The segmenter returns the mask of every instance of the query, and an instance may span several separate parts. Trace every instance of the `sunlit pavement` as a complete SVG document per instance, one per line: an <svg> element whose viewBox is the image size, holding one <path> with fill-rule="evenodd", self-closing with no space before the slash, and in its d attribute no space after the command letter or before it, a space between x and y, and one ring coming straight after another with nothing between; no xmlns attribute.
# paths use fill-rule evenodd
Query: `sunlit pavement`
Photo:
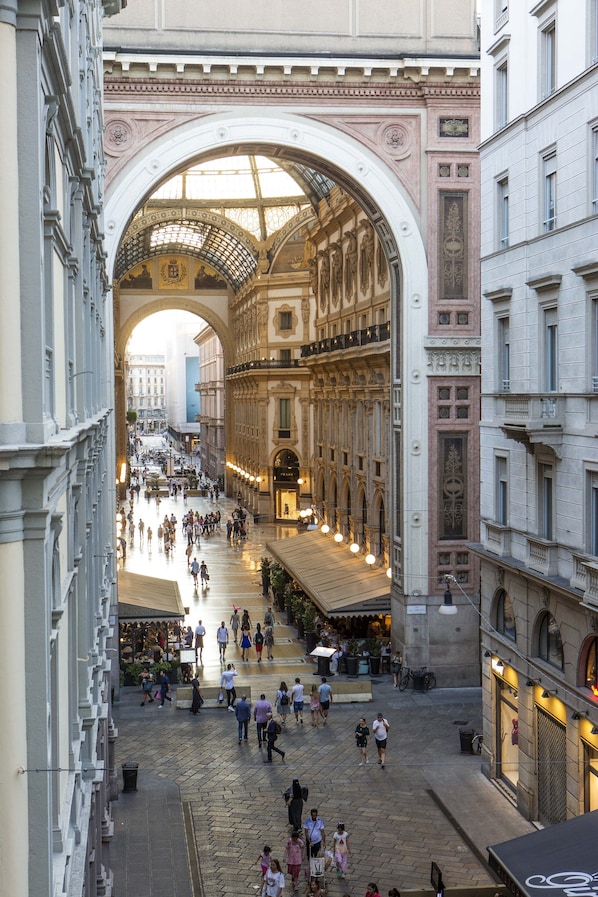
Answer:
<svg viewBox="0 0 598 897"><path fill-rule="evenodd" d="M352 849L346 881L328 873L328 894L364 895L368 881L377 881L381 895L394 886L402 890L428 888L431 859L440 865L446 887L472 887L479 895L496 886L483 863L487 846L533 830L480 771L480 757L460 753L458 726L480 727L481 699L479 689L440 689L428 693L398 692L387 675L374 683L374 703L332 706L328 727L311 728L307 713L302 727L291 719L277 744L286 752L286 762L263 765L265 750L259 750L253 724L248 744L238 745L235 715L221 710L203 710L199 717L167 705L159 712L156 704L140 708L138 689L123 689L114 714L118 729L117 764L132 759L139 763L138 792L122 796L114 808L116 838L112 849L117 897L137 897L192 894L179 808L187 814L194 841L205 895L239 895L256 892L260 871L255 859L266 842L282 862L288 825L282 793L295 777L310 788L308 806L318 806L331 840L337 821L344 821ZM220 670L215 630L223 618L228 625L233 603L248 609L254 623L262 620L266 604L261 594L259 563L267 540L296 532L292 528L250 527L248 541L236 546L226 541L225 529L202 541L196 557L209 565L210 589L194 593L179 525L185 508L182 499L162 499L158 518L155 502L146 503L142 494L134 509L136 525L140 517L156 532L159 519L174 512L179 524L174 555L166 558L155 537L151 551L137 539L128 548L125 570L178 581L191 626L201 617L208 631L201 680L206 684L219 684ZM273 699L281 677L300 676L309 686L314 671L293 631L277 622L276 640L289 656L257 664L254 650L249 664L240 663L240 650L231 645L228 658L240 669L238 693L244 681ZM378 767L374 745L369 748L370 765L359 767L353 731L362 712L369 726L380 708L391 724L386 769ZM187 505L205 512L219 507L224 521L234 506L227 498L215 503L198 497ZM169 850L167 830L176 831L175 846ZM181 799L178 805L169 782L177 784ZM154 819L163 806L164 819Z"/></svg>

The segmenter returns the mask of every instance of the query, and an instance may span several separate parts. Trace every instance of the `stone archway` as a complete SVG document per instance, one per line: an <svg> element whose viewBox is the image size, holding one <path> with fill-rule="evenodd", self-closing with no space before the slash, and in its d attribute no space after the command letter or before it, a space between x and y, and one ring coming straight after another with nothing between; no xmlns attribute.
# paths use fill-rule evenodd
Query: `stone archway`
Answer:
<svg viewBox="0 0 598 897"><path fill-rule="evenodd" d="M267 152L276 148L278 155L308 164L328 175L357 198L381 238L391 272L392 378L393 472L393 505L404 507L397 499L405 481L421 483L419 507L405 511L400 524L401 552L410 558L410 572L421 580L427 577L427 541L428 481L427 361L425 342L428 326L428 270L425 247L420 225L404 187L388 166L366 146L354 137L321 122L274 109L249 108L210 115L181 124L136 151L111 182L106 194L105 221L108 270L112 273L120 239L141 200L169 175L191 161L246 146L253 152Z"/></svg>

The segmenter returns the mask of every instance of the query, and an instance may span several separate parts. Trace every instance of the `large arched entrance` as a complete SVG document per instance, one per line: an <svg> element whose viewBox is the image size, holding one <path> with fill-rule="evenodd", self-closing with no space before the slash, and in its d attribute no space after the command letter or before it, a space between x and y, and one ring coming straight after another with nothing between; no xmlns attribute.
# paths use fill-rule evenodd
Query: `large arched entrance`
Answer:
<svg viewBox="0 0 598 897"><path fill-rule="evenodd" d="M420 226L407 193L392 171L362 143L326 125L287 113L249 109L244 112L212 115L180 126L141 149L119 172L108 189L105 220L109 270L113 271L119 243L142 198L150 194L157 184L192 161L249 149L310 166L325 174L354 196L376 230L389 265L391 298L391 384L392 430L388 476L392 491L391 500L396 508L404 506L401 496L403 482L419 483L417 508L409 507L408 520L397 512L394 521L395 548L391 564L399 574L402 557L408 557L411 575L420 583L427 581L427 505L428 485L426 352L425 340L428 324L428 267ZM140 305L130 322L115 320L116 344L122 347L126 332L144 312ZM221 334L225 345L226 332L221 321L214 321ZM409 408L409 415L402 417L401 408Z"/></svg>

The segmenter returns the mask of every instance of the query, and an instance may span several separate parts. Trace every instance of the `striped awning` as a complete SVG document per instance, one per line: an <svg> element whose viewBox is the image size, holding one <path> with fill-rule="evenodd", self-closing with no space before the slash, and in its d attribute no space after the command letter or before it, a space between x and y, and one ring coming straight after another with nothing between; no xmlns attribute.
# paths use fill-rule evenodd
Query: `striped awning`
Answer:
<svg viewBox="0 0 598 897"><path fill-rule="evenodd" d="M184 619L185 611L181 598L178 583L172 580L165 580L124 571L120 571L118 575L118 593L119 621L140 620L151 622L169 619Z"/></svg>
<svg viewBox="0 0 598 897"><path fill-rule="evenodd" d="M346 544L340 546L318 530L267 543L266 548L276 561L287 570L313 602L327 617L354 616L371 616L390 613L390 581L384 571L367 567L363 558L351 556Z"/></svg>

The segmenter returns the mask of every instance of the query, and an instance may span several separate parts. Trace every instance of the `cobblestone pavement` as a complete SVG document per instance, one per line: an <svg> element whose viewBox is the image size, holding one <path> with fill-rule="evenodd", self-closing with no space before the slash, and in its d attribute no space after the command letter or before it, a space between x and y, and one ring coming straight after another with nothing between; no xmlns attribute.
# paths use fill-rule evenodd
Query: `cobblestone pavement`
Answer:
<svg viewBox="0 0 598 897"><path fill-rule="evenodd" d="M117 839L113 853L116 897L152 897L157 894L184 897L191 893L196 850L202 888L195 883L195 896L254 894L259 886L258 854L265 842L273 846L273 855L282 860L289 829L282 793L295 777L310 788L306 810L317 805L331 839L337 822L344 821L352 849L346 881L328 873L329 895L364 895L368 881L377 881L382 895L395 885L402 891L428 887L432 859L441 867L446 887L487 888L495 886L485 864L487 846L534 830L481 773L479 756L460 753L459 727L480 728L481 694L479 689L438 689L430 693L398 692L387 676L374 681L374 703L332 706L328 727L288 724L277 744L287 753L284 765L276 754L273 765L264 764L265 750L259 751L254 726L247 744L238 745L235 715L219 709L205 710L197 717L175 707L139 706L139 691L123 688L113 713L119 733L116 748L118 765L131 758L139 763L139 790L113 804ZM191 596L182 543L171 561L159 556L154 543L152 558L133 548L127 559L127 569L161 577L181 577L184 605L191 601L189 622L194 626L199 609L215 643L205 653L204 684L218 684L220 672L214 633L220 619L229 619L231 602L251 604L256 622L265 609L257 571L265 540L277 536L273 527L251 532L248 544L232 549L221 534L201 548L211 572L209 596ZM243 677L252 684L254 700L262 686L271 700L283 671L296 670L306 684L317 681L298 641L294 654L262 671L254 660L243 668ZM378 709L384 713L391 725L386 768L378 766L374 745L370 745L368 766L359 767L353 732L362 713L370 727ZM139 858L151 857L161 841L155 815L166 829L180 833L180 849L171 848L171 888L163 888L169 860L162 856L160 882L149 874L156 864ZM137 841L124 844L130 826L139 829ZM191 835L191 852L187 857L183 821ZM182 813L177 814L172 784L178 788ZM170 509L171 502L162 502L161 514ZM134 886L128 872L136 865ZM144 868L148 884L141 890Z"/></svg>

